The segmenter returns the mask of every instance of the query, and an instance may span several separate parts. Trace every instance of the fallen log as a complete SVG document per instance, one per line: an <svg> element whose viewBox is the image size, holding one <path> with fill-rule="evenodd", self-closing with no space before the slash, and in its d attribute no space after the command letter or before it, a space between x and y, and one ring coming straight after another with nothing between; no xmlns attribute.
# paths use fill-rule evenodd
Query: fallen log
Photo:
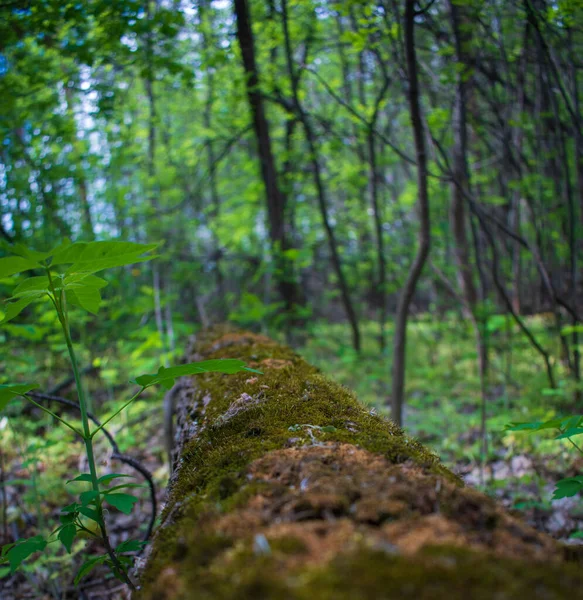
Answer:
<svg viewBox="0 0 583 600"><path fill-rule="evenodd" d="M264 374L198 375L182 385L175 438L176 458L167 504L135 597L141 600L270 599L310 600L407 599L423 600L510 599L528 593L530 597L548 600L583 597L583 576L576 561L567 559L563 546L504 511L490 498L466 486L428 450L390 422L362 406L348 390L330 381L288 348L260 335L217 328L200 335L187 359L240 358Z"/></svg>

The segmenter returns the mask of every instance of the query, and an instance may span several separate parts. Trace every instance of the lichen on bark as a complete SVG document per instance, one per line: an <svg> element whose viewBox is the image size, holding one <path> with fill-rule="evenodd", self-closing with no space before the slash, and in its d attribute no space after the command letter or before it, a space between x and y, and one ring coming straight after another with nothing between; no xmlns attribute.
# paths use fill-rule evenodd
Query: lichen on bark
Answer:
<svg viewBox="0 0 583 600"><path fill-rule="evenodd" d="M524 592L544 599L573 598L573 590L582 589L583 579L576 565L565 561L563 549L549 537L540 534L500 508L493 500L467 487L428 450L389 421L367 410L347 389L337 386L290 349L263 336L217 327L199 336L188 359L240 358L264 374L206 375L193 377L179 407L176 469L171 481L168 501L136 597L144 600L245 599L250 598L307 599L413 598L417 599L513 598Z"/></svg>

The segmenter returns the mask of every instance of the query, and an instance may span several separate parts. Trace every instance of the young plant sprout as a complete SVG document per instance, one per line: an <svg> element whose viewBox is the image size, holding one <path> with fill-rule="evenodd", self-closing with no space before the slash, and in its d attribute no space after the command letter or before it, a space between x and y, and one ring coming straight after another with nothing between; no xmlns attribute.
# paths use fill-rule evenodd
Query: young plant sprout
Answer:
<svg viewBox="0 0 583 600"><path fill-rule="evenodd" d="M101 303L101 290L108 282L95 274L101 271L154 259L151 253L158 245L116 241L82 242L72 243L66 240L46 253L32 250L18 244L10 248L12 255L0 259L0 279L31 271L35 274L19 282L5 308L2 324L16 318L27 306L36 301L48 301L57 314L73 372L81 417L81 429L30 397L29 393L40 386L34 383L0 385L0 410L4 409L12 399L20 397L30 402L83 439L89 472L80 474L68 482L87 482L89 489L81 493L77 501L61 509L60 524L48 538L38 535L2 547L0 563L7 563L13 573L30 555L45 549L49 543L60 542L70 554L76 536L96 538L101 542L104 552L88 559L82 564L75 578L75 585L98 564L106 564L115 577L134 589L134 584L128 575L133 559L127 554L139 550L145 542L128 539L114 548L111 544L104 517L104 507L109 506L129 515L138 499L126 491L139 485L122 481L129 475L117 473L99 475L94 455L94 439L108 423L128 407L148 388L158 384L168 389L172 388L176 378L206 372L235 373L243 370L252 371L241 361L233 359L220 359L182 365L169 368L161 367L156 374L146 374L136 377L134 381L138 388L135 394L99 426L91 426L88 407L70 328L69 306L73 305L96 315Z"/></svg>

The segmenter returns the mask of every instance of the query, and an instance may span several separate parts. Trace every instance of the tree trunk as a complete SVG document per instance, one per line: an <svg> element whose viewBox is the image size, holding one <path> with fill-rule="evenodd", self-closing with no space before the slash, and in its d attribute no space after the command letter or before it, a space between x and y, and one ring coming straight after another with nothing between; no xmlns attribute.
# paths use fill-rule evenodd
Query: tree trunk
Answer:
<svg viewBox="0 0 583 600"><path fill-rule="evenodd" d="M405 12L405 50L409 83L408 96L410 116L415 142L417 169L418 203L420 221L419 236L419 245L415 259L411 267L404 287L401 293L397 310L393 348L391 412L392 419L398 424L402 424L402 411L404 395L406 336L407 321L410 306L417 283L425 264L430 248L430 220L427 175L427 164L425 136L420 104L414 32L415 0L407 0Z"/></svg>
<svg viewBox="0 0 583 600"><path fill-rule="evenodd" d="M287 12L287 0L282 0L281 4L286 60L293 98L293 108L304 130L309 151L309 160L312 167L313 177L318 201L318 205L331 255L332 266L337 278L343 304L351 330L353 347L357 353L361 351L361 339L360 328L357 315L343 268L342 261L334 229L329 217L328 199L322 176L322 171L316 137L309 117L300 101L299 84L299 74L294 67L292 50L289 32Z"/></svg>
<svg viewBox="0 0 583 600"><path fill-rule="evenodd" d="M214 249L213 256L215 257L214 268L217 295L216 302L216 311L219 323L227 317L226 288L222 260L223 251L215 227L211 227L211 232ZM218 189L216 156L215 155L215 144L213 139L209 138L206 143L210 199L211 199L211 220L215 223L219 223L221 211L221 200ZM209 0L200 0L198 6L201 36L205 53L211 56L216 44L213 34L213 15ZM207 92L203 117L203 123L207 131L212 131L212 124L213 106L215 98L215 78L213 69L208 69L206 73L206 82Z"/></svg>
<svg viewBox="0 0 583 600"><path fill-rule="evenodd" d="M395 424L368 411L344 388L329 381L288 348L259 335L217 327L200 335L187 360L237 357L264 374L241 373L234 375L206 374L184 379L180 389L177 430L175 437L176 458L167 503L134 600L218 600L222 599L353 600L368 598L392 600L480 600L527 595L553 600L571 597L583 584L579 566L565 562L563 549L554 541L506 513L493 499L463 485L429 450L406 436Z"/></svg>
<svg viewBox="0 0 583 600"><path fill-rule="evenodd" d="M487 400L488 352L485 336L487 315L478 306L479 297L474 282L468 241L466 233L467 224L466 197L470 195L470 179L467 160L468 146L467 124L468 66L467 48L469 41L467 28L469 20L462 7L453 0L449 0L450 16L454 37L456 61L458 67L456 88L452 118L453 130L453 172L452 195L450 209L450 218L455 246L454 250L458 271L458 276L467 311L472 321L475 335L481 395L481 414L482 464L486 461L487 453L487 417L486 404ZM476 252L476 261L480 255Z"/></svg>
<svg viewBox="0 0 583 600"><path fill-rule="evenodd" d="M260 88L258 68L256 62L254 41L248 0L234 0L234 9L237 28L237 37L241 51L243 65L246 77L247 94L251 112L261 166L261 172L266 192L270 239L278 276L278 289L288 311L292 311L293 307L302 303L302 296L293 272L293 266L284 254L288 247L285 225L286 198L278 185L276 168L272 150L270 132Z"/></svg>

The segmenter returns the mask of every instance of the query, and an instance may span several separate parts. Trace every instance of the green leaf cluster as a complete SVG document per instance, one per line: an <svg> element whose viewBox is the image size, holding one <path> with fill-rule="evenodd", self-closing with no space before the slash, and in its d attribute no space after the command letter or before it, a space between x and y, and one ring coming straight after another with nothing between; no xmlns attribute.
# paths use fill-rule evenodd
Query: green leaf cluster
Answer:
<svg viewBox="0 0 583 600"><path fill-rule="evenodd" d="M0 279L29 271L44 271L45 275L36 275L24 280L14 289L13 294L5 308L5 315L2 323L6 323L17 316L33 301L49 297L54 302L60 301L77 306L90 313L97 314L102 300L100 291L108 282L94 274L105 269L133 264L155 258L149 253L158 245L116 241L80 242L72 243L66 240L57 246L46 252L31 250L20 244L8 248L14 256L0 258ZM65 270L61 273L56 267L60 267Z"/></svg>

